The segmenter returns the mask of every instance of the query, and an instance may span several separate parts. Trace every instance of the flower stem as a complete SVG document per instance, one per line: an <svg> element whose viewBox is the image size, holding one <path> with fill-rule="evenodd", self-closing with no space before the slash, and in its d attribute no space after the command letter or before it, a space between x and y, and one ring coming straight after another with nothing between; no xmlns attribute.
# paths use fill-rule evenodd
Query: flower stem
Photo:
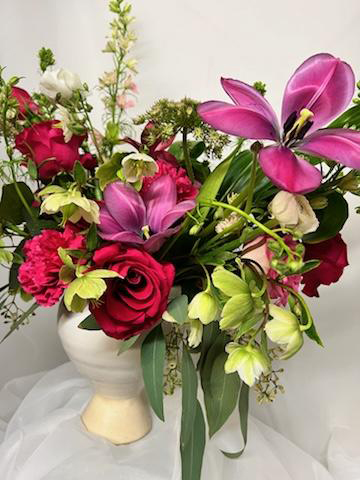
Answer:
<svg viewBox="0 0 360 480"><path fill-rule="evenodd" d="M247 191L247 198L245 207L245 211L246 213L250 213L252 206L253 202L253 198L255 187L256 182L257 166L257 151L253 151L253 158L252 163L251 174L249 183Z"/></svg>
<svg viewBox="0 0 360 480"><path fill-rule="evenodd" d="M192 183L194 183L195 179L193 168L189 152L187 140L187 129L186 126L183 130L182 135L182 141L184 160L187 172L188 175Z"/></svg>

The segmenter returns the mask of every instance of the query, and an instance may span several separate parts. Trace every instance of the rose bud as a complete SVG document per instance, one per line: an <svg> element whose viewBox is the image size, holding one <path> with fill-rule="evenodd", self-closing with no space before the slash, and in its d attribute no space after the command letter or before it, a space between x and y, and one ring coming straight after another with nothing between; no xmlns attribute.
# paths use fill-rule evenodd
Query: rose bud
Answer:
<svg viewBox="0 0 360 480"><path fill-rule="evenodd" d="M288 227L299 231L304 234L316 231L319 225L319 222L308 200L302 195L297 195L284 191L277 192L277 194L269 205L269 210L273 217L277 219L282 227Z"/></svg>

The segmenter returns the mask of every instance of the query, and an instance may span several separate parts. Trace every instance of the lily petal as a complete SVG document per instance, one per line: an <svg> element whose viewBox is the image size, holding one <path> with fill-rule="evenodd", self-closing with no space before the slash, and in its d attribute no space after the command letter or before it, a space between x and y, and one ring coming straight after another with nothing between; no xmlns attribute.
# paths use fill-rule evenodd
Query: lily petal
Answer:
<svg viewBox="0 0 360 480"><path fill-rule="evenodd" d="M152 232L157 233L162 230L162 223L166 214L175 207L177 198L177 193L175 181L168 175L163 175L153 182L149 189L144 195L144 201L146 205L148 224Z"/></svg>
<svg viewBox="0 0 360 480"><path fill-rule="evenodd" d="M121 230L139 233L144 225L146 225L146 211L144 203L141 197L134 188L121 182L114 182L107 186L104 192L104 198L108 211L115 221L122 227ZM103 230L101 223L99 228Z"/></svg>
<svg viewBox="0 0 360 480"><path fill-rule="evenodd" d="M179 227L170 228L162 232L157 233L153 235L147 240L145 241L144 245L144 249L149 252L152 253L158 251L168 238L172 236L178 232L181 226L177 226Z"/></svg>
<svg viewBox="0 0 360 480"><path fill-rule="evenodd" d="M161 231L165 230L171 226L174 222L183 217L186 212L191 210L195 207L196 203L194 200L186 200L179 203L164 216L161 222Z"/></svg>
<svg viewBox="0 0 360 480"><path fill-rule="evenodd" d="M266 176L277 186L283 190L293 193L302 194L310 192L318 188L321 183L322 177L321 173L317 169L304 159L297 157L289 148L278 146L270 146L260 150L259 155L259 163Z"/></svg>
<svg viewBox="0 0 360 480"><path fill-rule="evenodd" d="M203 120L214 128L223 132L233 135L250 139L267 139L276 141L278 138L278 131L267 117L260 113L247 108L232 105L225 102L215 101L209 101L198 105L198 113Z"/></svg>
<svg viewBox="0 0 360 480"><path fill-rule="evenodd" d="M282 124L284 124L290 115L295 111L298 115L301 110L305 108L310 110L314 113L313 124L309 132L312 132L327 124L344 110L351 100L355 89L355 79L354 74L351 68L348 64L329 54L323 53L312 56L306 60L295 72L288 82L284 94L282 108Z"/></svg>
<svg viewBox="0 0 360 480"><path fill-rule="evenodd" d="M262 115L267 118L277 131L279 131L279 127L277 117L269 102L253 87L241 81L232 79L221 78L221 82L224 89L233 101L239 106L247 108Z"/></svg>
<svg viewBox="0 0 360 480"><path fill-rule="evenodd" d="M109 233L99 232L99 236L104 240L112 241L112 242L140 244L144 244L144 240L137 234L133 232L125 231L119 231L116 233Z"/></svg>
<svg viewBox="0 0 360 480"><path fill-rule="evenodd" d="M351 168L360 169L360 132L349 129L323 129L325 130L320 130L305 138L298 150L314 155L317 155L340 163Z"/></svg>

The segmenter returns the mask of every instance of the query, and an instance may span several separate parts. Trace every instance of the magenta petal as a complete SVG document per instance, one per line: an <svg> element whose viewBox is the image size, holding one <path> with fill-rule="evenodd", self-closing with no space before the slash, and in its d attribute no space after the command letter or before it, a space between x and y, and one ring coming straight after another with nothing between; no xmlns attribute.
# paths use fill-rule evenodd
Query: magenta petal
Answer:
<svg viewBox="0 0 360 480"><path fill-rule="evenodd" d="M290 115L294 112L300 113L301 109L306 108L314 112L313 125L310 130L312 132L327 124L344 110L351 100L355 89L355 79L354 74L351 68L348 64L329 54L324 53L315 55L306 60L295 72L288 82L284 93L282 109L282 123L284 124Z"/></svg>
<svg viewBox="0 0 360 480"><path fill-rule="evenodd" d="M108 240L108 241L124 243L143 244L144 240L137 234L133 232L125 231L120 231L117 233L111 233L99 231L99 236L104 240Z"/></svg>
<svg viewBox="0 0 360 480"><path fill-rule="evenodd" d="M161 223L161 231L163 231L170 227L176 221L182 217L183 217L186 212L191 210L195 207L196 203L194 200L186 200L179 203L164 216Z"/></svg>
<svg viewBox="0 0 360 480"><path fill-rule="evenodd" d="M138 233L146 223L146 211L144 203L141 197L134 188L121 182L114 182L107 186L104 192L104 199L107 210L117 223L122 227L121 230L130 231Z"/></svg>
<svg viewBox="0 0 360 480"><path fill-rule="evenodd" d="M321 183L322 177L321 173L313 166L305 160L296 156L291 150L285 147L278 146L262 148L259 153L259 163L266 176L268 176L273 183L281 189L292 193L301 194L310 192L318 188Z"/></svg>
<svg viewBox="0 0 360 480"><path fill-rule="evenodd" d="M305 138L305 139L299 147L299 150L316 156L320 156L340 163L348 167L356 169L360 169L360 132L349 129L323 129L325 130L320 130Z"/></svg>
<svg viewBox="0 0 360 480"><path fill-rule="evenodd" d="M241 107L218 101L209 101L198 105L198 113L203 120L214 128L223 132L233 135L250 139L261 139L278 140L278 132L272 123L263 115L248 108Z"/></svg>
<svg viewBox="0 0 360 480"><path fill-rule="evenodd" d="M175 181L168 175L164 175L154 181L144 196L144 201L146 205L148 224L152 232L157 233L163 229L161 227L164 216L176 205L177 193Z"/></svg>
<svg viewBox="0 0 360 480"><path fill-rule="evenodd" d="M107 234L116 233L123 230L121 226L114 220L106 206L102 206L100 210L100 227L99 225L100 230Z"/></svg>
<svg viewBox="0 0 360 480"><path fill-rule="evenodd" d="M221 78L221 81L223 88L233 101L240 107L244 107L260 114L269 120L269 122L273 125L275 129L279 131L279 127L276 115L269 102L255 89L251 86L238 80Z"/></svg>
<svg viewBox="0 0 360 480"><path fill-rule="evenodd" d="M144 245L144 249L149 252L153 253L159 250L166 240L168 238L172 236L176 233L177 233L180 227L174 227L159 233L152 235L149 239L145 241Z"/></svg>

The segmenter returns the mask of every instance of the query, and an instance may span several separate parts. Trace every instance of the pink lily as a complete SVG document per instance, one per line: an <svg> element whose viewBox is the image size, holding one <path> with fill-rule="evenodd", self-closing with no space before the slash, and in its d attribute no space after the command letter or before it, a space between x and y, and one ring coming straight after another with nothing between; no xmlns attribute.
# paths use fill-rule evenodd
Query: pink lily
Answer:
<svg viewBox="0 0 360 480"><path fill-rule="evenodd" d="M284 130L281 132L276 115L268 101L252 87L240 81L221 78L223 88L236 105L218 101L205 102L198 107L198 112L202 119L213 127L226 133L250 139L274 141L275 144L262 148L259 153L259 162L262 169L275 185L292 193L305 193L315 190L321 183L322 177L319 171L303 158L295 154L294 150L332 160L351 168L360 169L360 133L350 129L319 129L336 117L345 109L353 97L355 86L354 73L348 64L329 54L322 53L310 57L298 68L288 82L283 97L281 122Z"/></svg>
<svg viewBox="0 0 360 480"><path fill-rule="evenodd" d="M142 196L131 186L118 181L107 186L104 193L104 204L101 208L100 215L99 236L105 240L117 242L141 245L149 252L156 252L167 239L178 231L179 226L172 226L177 221L188 211L195 207L195 200L187 200L177 203L177 193L175 181L170 176L164 175L157 179Z"/></svg>

